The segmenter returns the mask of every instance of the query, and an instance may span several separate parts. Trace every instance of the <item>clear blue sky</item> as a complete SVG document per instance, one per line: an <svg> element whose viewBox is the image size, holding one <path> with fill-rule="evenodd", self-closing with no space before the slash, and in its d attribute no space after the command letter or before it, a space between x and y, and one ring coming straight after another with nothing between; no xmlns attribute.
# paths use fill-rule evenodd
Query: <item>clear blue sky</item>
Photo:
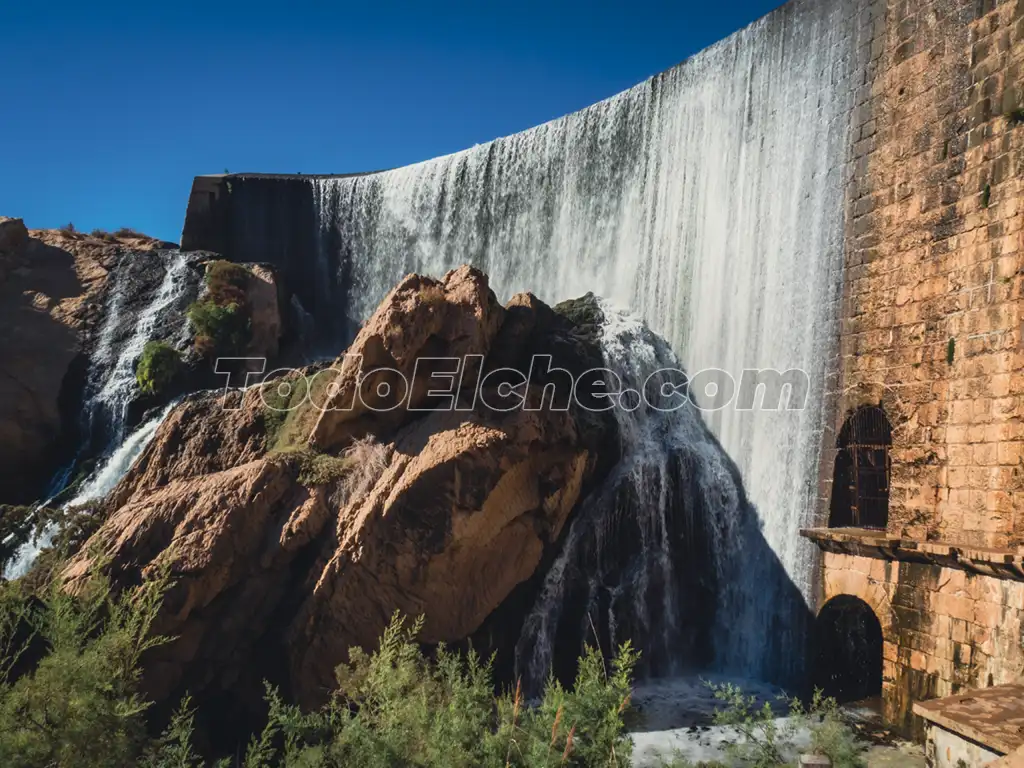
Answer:
<svg viewBox="0 0 1024 768"><path fill-rule="evenodd" d="M693 3L682 0L536 0L456 2L452 0L263 3L178 0L96 1L0 0L3 30L0 51L0 215L22 216L30 227L56 227L72 221L80 230L128 226L177 242L193 175L225 171L330 173L393 167L444 154L530 127L607 97L671 66L773 9L781 0L741 0Z"/></svg>

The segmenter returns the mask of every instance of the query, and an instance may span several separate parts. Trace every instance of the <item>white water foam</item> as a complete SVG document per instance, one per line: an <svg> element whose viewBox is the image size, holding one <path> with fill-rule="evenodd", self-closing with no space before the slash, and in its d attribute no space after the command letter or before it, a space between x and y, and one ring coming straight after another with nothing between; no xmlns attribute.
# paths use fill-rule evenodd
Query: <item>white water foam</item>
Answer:
<svg viewBox="0 0 1024 768"><path fill-rule="evenodd" d="M62 506L66 509L102 498L120 481L152 440L158 429L177 402L172 402L157 416L137 428L110 456L89 479L73 499ZM26 574L41 551L50 546L57 531L56 526L51 525L42 530L39 536L25 543L4 569L3 578L10 580L18 578ZM46 507L52 499L41 504Z"/></svg>

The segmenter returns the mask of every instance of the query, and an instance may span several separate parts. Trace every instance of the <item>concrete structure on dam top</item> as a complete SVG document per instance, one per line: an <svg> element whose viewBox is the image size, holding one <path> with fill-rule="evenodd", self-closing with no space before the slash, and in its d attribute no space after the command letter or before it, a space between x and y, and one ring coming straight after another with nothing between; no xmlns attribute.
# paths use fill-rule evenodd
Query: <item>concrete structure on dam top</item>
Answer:
<svg viewBox="0 0 1024 768"><path fill-rule="evenodd" d="M963 691L1003 686L1014 701L1024 669L1024 293L1022 177L1024 173L1024 2L1016 0L794 0L750 27L645 83L574 115L450 156L393 171L342 176L222 175L195 178L181 247L219 251L232 260L274 262L298 303L316 319L326 345L337 348L395 280L410 271L438 272L467 261L487 270L500 297L528 287L555 301L591 290L632 308L669 341L689 370L802 367L812 378L807 412L741 413L727 407L706 419L738 466L771 545L814 614L810 671L832 691L850 697L882 695L886 720L906 732L961 739L995 758L1024 745L1024 735L971 726ZM772 676L771 663L751 655L746 674Z"/></svg>

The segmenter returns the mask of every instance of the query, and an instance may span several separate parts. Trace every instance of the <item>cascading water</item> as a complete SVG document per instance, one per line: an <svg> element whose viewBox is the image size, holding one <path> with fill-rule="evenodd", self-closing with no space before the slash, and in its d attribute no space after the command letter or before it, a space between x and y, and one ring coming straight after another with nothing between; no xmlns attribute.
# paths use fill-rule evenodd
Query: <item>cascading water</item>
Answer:
<svg viewBox="0 0 1024 768"><path fill-rule="evenodd" d="M499 294L531 289L550 302L592 291L633 309L672 344L690 372L722 368L738 379L746 368L803 369L811 387L804 411L725 408L707 415L706 421L736 466L763 525L763 535L804 599L809 599L814 549L796 533L812 519L815 504L825 376L833 354L842 257L843 185L854 91L863 78L853 7L838 0L797 0L675 68L593 107L527 131L421 164L363 177L310 179L319 228L318 264L337 273L334 289L353 322L365 319L390 288L407 272L438 274L467 261L486 271ZM737 666L753 675L765 651L752 647ZM733 575L720 585L720 599L745 588ZM719 521L732 498L727 492L712 517ZM754 602L768 604L772 595L758 595ZM641 462L643 472L662 471ZM779 629L761 625L761 635ZM661 523L652 519L655 540Z"/></svg>
<svg viewBox="0 0 1024 768"><path fill-rule="evenodd" d="M799 627L804 604L761 535L755 511L747 501L738 472L686 394L684 373L674 352L637 317L604 304L601 346L609 376L608 391L626 393L612 411L617 422L621 457L610 476L586 499L546 577L538 598L523 627L517 647L517 673L536 691L557 664L556 652L574 659L579 647L565 647L568 637L588 637L609 650L628 638L638 645L646 673L658 676L676 675L694 668L742 669L755 677L792 678L794 654L779 654L779 639L764 638L763 630L776 617L791 628Z"/></svg>
<svg viewBox="0 0 1024 768"><path fill-rule="evenodd" d="M130 433L128 416L131 403L139 394L135 368L147 342L157 338L179 346L188 332L182 314L188 301L198 292L198 281L189 279L189 263L198 257L176 250L143 253L131 252L123 254L111 275L103 319L89 361L89 374L83 398L83 440L74 459L54 477L42 506L47 506L69 493L68 485L84 458L98 454L103 458L72 500L63 504L65 508L82 504L102 497L117 483L152 438L171 406ZM4 578L17 578L26 572L40 551L52 542L56 529L52 525L22 546L4 570Z"/></svg>
<svg viewBox="0 0 1024 768"><path fill-rule="evenodd" d="M154 437L159 426L177 403L173 402L158 415L138 427L110 456L84 485L77 495L63 506L66 508L75 507L104 497L128 471L134 462ZM57 530L50 527L41 532L39 536L21 547L4 570L3 577L9 580L21 577L26 573L42 549L49 547Z"/></svg>
<svg viewBox="0 0 1024 768"><path fill-rule="evenodd" d="M124 306L126 293L116 280L112 287L105 317L90 364L90 377L85 404L89 432L94 433L100 428L105 433L107 450L121 444L125 437L128 408L132 400L138 393L135 368L147 342L155 337L155 331L164 314L179 304L189 284L187 278L189 255L180 251L169 251L162 279L151 299L137 316L128 316ZM118 274L128 276L128 269L122 269Z"/></svg>

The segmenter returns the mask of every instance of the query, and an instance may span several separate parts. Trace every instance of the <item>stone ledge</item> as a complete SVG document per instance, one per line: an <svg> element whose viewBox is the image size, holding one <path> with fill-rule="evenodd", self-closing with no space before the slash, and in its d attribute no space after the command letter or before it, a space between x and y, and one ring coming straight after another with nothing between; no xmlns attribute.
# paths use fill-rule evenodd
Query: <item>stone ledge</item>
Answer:
<svg viewBox="0 0 1024 768"><path fill-rule="evenodd" d="M1024 745L1024 685L1015 683L989 688L969 691L952 696L913 703L913 713L929 722L969 740L1005 755L1012 753Z"/></svg>
<svg viewBox="0 0 1024 768"><path fill-rule="evenodd" d="M883 530L852 528L814 528L801 530L799 534L817 543L820 548L829 552L896 561L923 563L962 569L970 573L1004 579L1024 581L1024 551L970 546L934 541L915 540L892 535Z"/></svg>

